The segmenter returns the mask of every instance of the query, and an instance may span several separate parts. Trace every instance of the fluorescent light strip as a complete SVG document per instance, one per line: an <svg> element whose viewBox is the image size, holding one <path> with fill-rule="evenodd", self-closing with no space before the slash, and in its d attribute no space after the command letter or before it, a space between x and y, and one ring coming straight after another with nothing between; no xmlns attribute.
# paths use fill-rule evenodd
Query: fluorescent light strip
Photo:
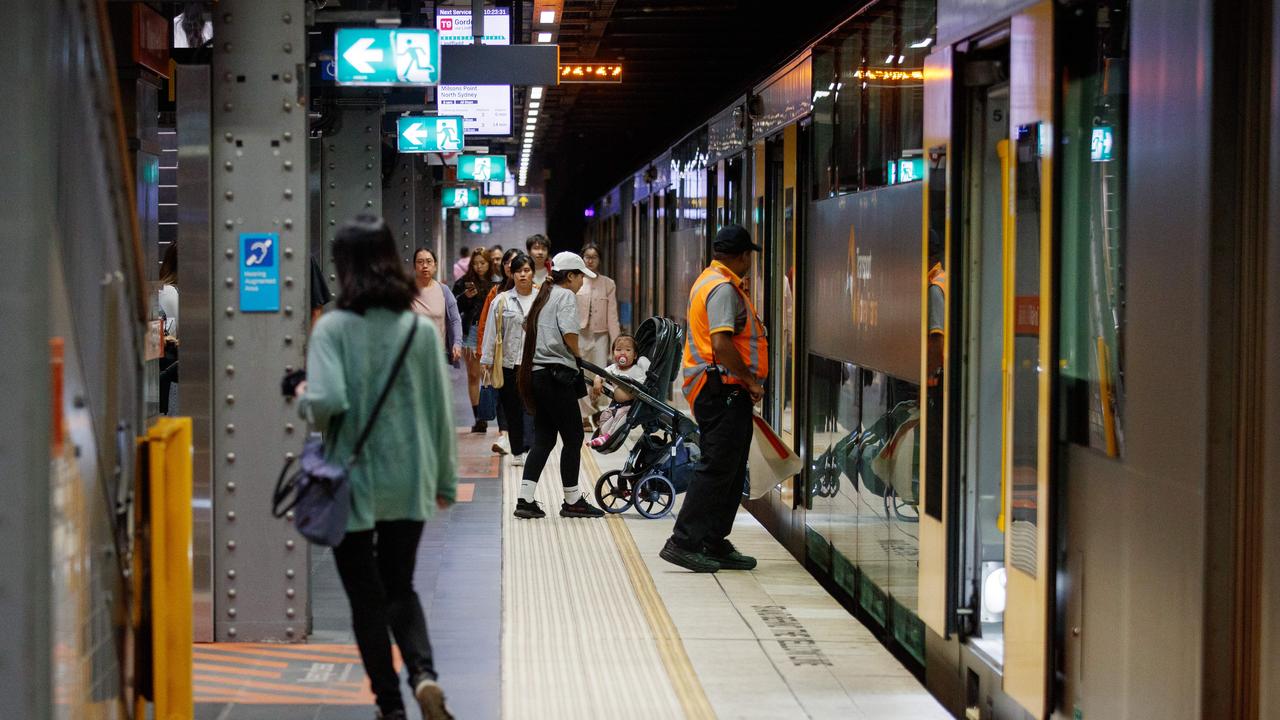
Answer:
<svg viewBox="0 0 1280 720"><path fill-rule="evenodd" d="M531 87L530 94L530 98L534 100L542 99L543 93L543 88L539 86Z"/></svg>
<svg viewBox="0 0 1280 720"><path fill-rule="evenodd" d="M550 43L552 39L552 32L538 32L537 35L537 43Z"/></svg>
<svg viewBox="0 0 1280 720"><path fill-rule="evenodd" d="M555 22L556 12L553 10L544 10L540 12L539 21L542 24L552 24Z"/></svg>

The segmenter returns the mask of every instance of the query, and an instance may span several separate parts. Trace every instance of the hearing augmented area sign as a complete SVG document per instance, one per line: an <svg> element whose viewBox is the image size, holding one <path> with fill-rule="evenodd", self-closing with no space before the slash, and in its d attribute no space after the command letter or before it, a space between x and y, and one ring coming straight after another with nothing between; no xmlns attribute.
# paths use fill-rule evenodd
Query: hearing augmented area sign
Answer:
<svg viewBox="0 0 1280 720"><path fill-rule="evenodd" d="M280 306L278 235L274 233L252 234L245 233L240 235L239 300L241 312L279 312Z"/></svg>

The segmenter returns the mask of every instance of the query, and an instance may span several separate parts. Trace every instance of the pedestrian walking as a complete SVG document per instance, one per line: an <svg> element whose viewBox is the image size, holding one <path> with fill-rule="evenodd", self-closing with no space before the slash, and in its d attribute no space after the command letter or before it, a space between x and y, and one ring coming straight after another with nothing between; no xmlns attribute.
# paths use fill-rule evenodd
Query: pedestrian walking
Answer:
<svg viewBox="0 0 1280 720"><path fill-rule="evenodd" d="M462 246L459 251L459 256L452 267L452 280L455 281L461 278L466 272L469 262L471 254L471 250L466 246Z"/></svg>
<svg viewBox="0 0 1280 720"><path fill-rule="evenodd" d="M462 324L456 300L435 277L438 265L434 250L422 246L415 251L414 260L417 291L413 299L412 310L430 319L444 341L444 347L451 364L457 364L462 355Z"/></svg>
<svg viewBox="0 0 1280 720"><path fill-rule="evenodd" d="M456 489L456 451L449 383L441 339L434 323L410 311L417 293L413 279L404 271L391 232L382 219L363 214L339 228L332 247L340 291L336 310L321 315L309 339L307 380L297 386L300 414L325 434L325 446L333 463L350 457L406 339L413 339L359 457L348 473L353 498L345 536L333 552L342 585L349 601L356 644L383 720L406 719L391 644L392 636L407 670L409 685L426 719L451 719L438 678L423 611L413 583L419 541L425 521L454 502Z"/></svg>
<svg viewBox="0 0 1280 720"><path fill-rule="evenodd" d="M714 572L720 569L753 569L757 560L738 552L728 539L743 491L752 435L752 406L763 397L763 383L768 374L768 347L765 328L741 283L752 267L752 253L760 250L743 227L728 224L716 234L713 244L713 263L702 272L690 290L687 336L683 360L684 392L699 427L702 455L671 534L660 554L664 560L696 572Z"/></svg>
<svg viewBox="0 0 1280 720"><path fill-rule="evenodd" d="M579 485L580 454L584 436L578 400L587 394L584 378L577 364L579 355L578 340L579 327L576 294L585 278L595 275L575 252L561 252L553 258L548 282L542 286L529 312L521 365L518 377L521 398L534 416L534 440L525 465L515 512L518 518L543 518L545 513L534 499L537 484L558 436L561 440L560 473L564 497L559 514L563 517L600 517L604 512L588 503Z"/></svg>
<svg viewBox="0 0 1280 720"><path fill-rule="evenodd" d="M479 418L479 400L482 371L478 349L478 335L479 319L483 304L492 284L489 271L490 265L488 253L484 248L478 248L472 254L466 274L455 283L452 290L459 310L464 337L462 343L464 360L468 377L468 393L475 418L471 431L475 433L487 432L487 422Z"/></svg>
<svg viewBox="0 0 1280 720"><path fill-rule="evenodd" d="M533 431L533 421L521 403L517 382L524 344L526 318L533 306L536 296L534 289L532 261L528 256L514 249L507 273L507 289L497 295L490 306L482 344L481 365L488 369L489 383L498 388L500 400L507 420L507 431L513 467L523 465Z"/></svg>
<svg viewBox="0 0 1280 720"><path fill-rule="evenodd" d="M547 236L540 234L535 234L526 238L526 251L532 259L535 272L534 281L540 287L546 280L550 267L549 257L551 246Z"/></svg>
<svg viewBox="0 0 1280 720"><path fill-rule="evenodd" d="M600 250L595 244L587 244L583 249L582 258L587 268L596 273L596 277L585 277L583 285L576 295L580 327L579 348L583 359L600 367L609 364L611 343L621 334L618 316L618 307L615 281L600 272ZM598 397L590 396L581 400L581 405L584 416L584 429L589 429L587 419L596 413Z"/></svg>

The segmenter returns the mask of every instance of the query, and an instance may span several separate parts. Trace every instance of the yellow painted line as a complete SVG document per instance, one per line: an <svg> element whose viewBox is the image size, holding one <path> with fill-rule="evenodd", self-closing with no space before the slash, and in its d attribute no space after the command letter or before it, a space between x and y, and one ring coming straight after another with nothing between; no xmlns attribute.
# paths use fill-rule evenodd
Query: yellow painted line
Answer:
<svg viewBox="0 0 1280 720"><path fill-rule="evenodd" d="M675 694L683 709L686 717L693 720L714 719L716 716L685 649L680 635L671 618L635 543L634 539L621 515L611 515L605 518L637 600L642 610ZM583 447L582 460L587 467L589 479L599 477L600 469L589 448Z"/></svg>

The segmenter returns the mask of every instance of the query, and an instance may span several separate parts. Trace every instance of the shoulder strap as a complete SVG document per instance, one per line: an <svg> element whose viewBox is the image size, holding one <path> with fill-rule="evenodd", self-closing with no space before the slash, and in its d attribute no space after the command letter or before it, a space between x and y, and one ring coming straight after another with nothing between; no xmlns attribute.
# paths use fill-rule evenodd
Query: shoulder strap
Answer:
<svg viewBox="0 0 1280 720"><path fill-rule="evenodd" d="M398 354L383 388L363 429L353 449L351 457L347 462L348 466L354 465L360 454L371 432L376 420L379 415L392 386L402 367L417 331L418 319L415 315L408 335Z"/></svg>

